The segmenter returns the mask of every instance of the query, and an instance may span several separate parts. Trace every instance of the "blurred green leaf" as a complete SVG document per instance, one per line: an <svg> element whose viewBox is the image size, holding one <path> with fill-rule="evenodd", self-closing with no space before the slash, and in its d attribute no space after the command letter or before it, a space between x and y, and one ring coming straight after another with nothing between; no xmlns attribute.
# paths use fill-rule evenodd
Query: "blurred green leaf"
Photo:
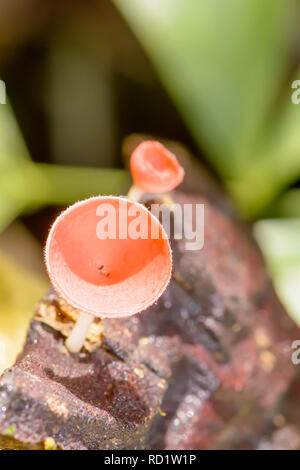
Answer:
<svg viewBox="0 0 300 470"><path fill-rule="evenodd" d="M257 240L263 252L275 284L276 289L281 300L291 315L297 322L300 326L300 307L299 296L300 274L300 219L278 219L274 220L265 220L255 223L254 232Z"/></svg>
<svg viewBox="0 0 300 470"><path fill-rule="evenodd" d="M36 164L35 168L40 173L40 177L46 189L45 191L37 191L32 200L33 203L45 203L57 205L64 205L74 203L72 202L92 196L103 195L122 194L126 192L130 184L130 175L127 170L92 168L69 166L40 164Z"/></svg>
<svg viewBox="0 0 300 470"><path fill-rule="evenodd" d="M19 162L25 159L29 159L30 158L25 144L20 132L16 121L10 105L9 103L0 105L0 171L2 172L14 162Z"/></svg>
<svg viewBox="0 0 300 470"><path fill-rule="evenodd" d="M0 174L0 231L4 229L9 223L23 211L34 210L45 205L65 205L70 204L78 200L95 195L106 194L121 194L126 191L130 183L129 171L124 170L91 168L41 164L24 161L14 165L7 166L4 171Z"/></svg>
<svg viewBox="0 0 300 470"><path fill-rule="evenodd" d="M1 278L0 288L0 374L4 368L9 367L14 361L16 355L21 349L25 336L29 321L33 314L34 307L37 301L45 292L49 286L49 284L27 270L23 269L2 252L0 252L0 280Z"/></svg>
<svg viewBox="0 0 300 470"><path fill-rule="evenodd" d="M16 201L9 198L5 192L0 188L0 232L1 232L18 216L21 211L23 207L23 205L18 205Z"/></svg>
<svg viewBox="0 0 300 470"><path fill-rule="evenodd" d="M291 103L291 81L287 81L290 72L299 11L297 0L229 0L222 2L215 0L114 0L126 18L150 57L162 80L198 143L220 174L243 214L250 218L256 218L275 202L281 192L300 177L300 107ZM264 221L256 224L255 233L265 256L280 297L294 318L300 323L299 291L300 277L300 220ZM277 207L285 215L300 215L300 190L296 190L282 197ZM300 69L294 77L300 79Z"/></svg>
<svg viewBox="0 0 300 470"><path fill-rule="evenodd" d="M297 19L297 0L253 0L249 1L229 0L222 2L215 0L133 0L127 1L115 0L145 48L193 134L222 176L240 208L245 214L252 217L271 202L278 191L291 180L299 176L300 143L299 138L299 108L291 104L289 88L284 97L286 111L278 116L274 110L289 72L291 51ZM277 123L272 134L270 122L276 119Z"/></svg>
<svg viewBox="0 0 300 470"><path fill-rule="evenodd" d="M6 189L10 186L11 180L10 176L16 168L19 173L18 167L26 162L28 165L29 157L25 144L18 128L18 126L9 103L0 105L0 232L19 214L22 209L24 202L14 196L16 192L13 188ZM12 184L16 185L18 181L12 181Z"/></svg>

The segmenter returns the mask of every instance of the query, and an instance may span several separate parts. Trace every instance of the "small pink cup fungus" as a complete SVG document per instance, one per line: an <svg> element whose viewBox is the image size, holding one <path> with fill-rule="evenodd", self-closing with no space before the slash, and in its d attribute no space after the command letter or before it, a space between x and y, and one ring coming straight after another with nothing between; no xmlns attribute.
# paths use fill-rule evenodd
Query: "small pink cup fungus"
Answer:
<svg viewBox="0 0 300 470"><path fill-rule="evenodd" d="M140 200L145 192L154 193L165 193L171 191L182 182L184 175L184 170L179 163L175 155L160 143L156 141L144 141L136 147L131 156L130 163L130 168L134 184L129 191L128 198L134 200Z"/></svg>
<svg viewBox="0 0 300 470"><path fill-rule="evenodd" d="M167 236L158 220L141 204L118 197L99 197L90 198L76 203L61 213L52 226L45 246L45 260L50 279L54 287L64 300L81 311L77 323L65 344L71 352L79 352L82 346L88 329L94 317L124 317L136 314L147 308L159 298L169 282L172 266L171 250Z"/></svg>

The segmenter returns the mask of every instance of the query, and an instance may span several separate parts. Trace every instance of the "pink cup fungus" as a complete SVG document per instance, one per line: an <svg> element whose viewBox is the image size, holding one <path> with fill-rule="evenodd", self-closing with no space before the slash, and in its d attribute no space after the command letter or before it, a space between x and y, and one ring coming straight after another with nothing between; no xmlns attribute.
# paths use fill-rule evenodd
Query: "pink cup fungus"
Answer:
<svg viewBox="0 0 300 470"><path fill-rule="evenodd" d="M179 163L175 155L160 143L156 141L144 141L136 147L131 156L130 163L130 168L134 184L128 194L128 198L134 200L140 200L144 192L155 193L165 193L171 191L182 182L184 175L184 170Z"/></svg>
<svg viewBox="0 0 300 470"><path fill-rule="evenodd" d="M50 279L54 287L62 298L75 308L81 311L77 322L66 344L71 353L80 351L88 329L94 317L124 317L136 314L151 306L161 295L169 282L172 266L171 250L167 236L158 220L141 204L119 197L99 197L90 198L76 203L61 213L55 221L49 233L45 249L45 260Z"/></svg>

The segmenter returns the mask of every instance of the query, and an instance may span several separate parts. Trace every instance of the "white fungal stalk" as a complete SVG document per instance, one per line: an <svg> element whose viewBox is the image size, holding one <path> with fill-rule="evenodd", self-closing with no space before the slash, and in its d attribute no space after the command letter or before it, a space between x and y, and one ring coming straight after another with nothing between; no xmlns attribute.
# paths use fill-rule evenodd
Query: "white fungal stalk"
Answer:
<svg viewBox="0 0 300 470"><path fill-rule="evenodd" d="M78 353L81 349L83 345L88 329L94 318L93 316L83 312L81 312L75 325L70 335L66 341L66 346L71 353Z"/></svg>
<svg viewBox="0 0 300 470"><path fill-rule="evenodd" d="M133 184L129 190L127 196L127 198L133 201L138 202L143 198L144 192L144 191L134 184Z"/></svg>

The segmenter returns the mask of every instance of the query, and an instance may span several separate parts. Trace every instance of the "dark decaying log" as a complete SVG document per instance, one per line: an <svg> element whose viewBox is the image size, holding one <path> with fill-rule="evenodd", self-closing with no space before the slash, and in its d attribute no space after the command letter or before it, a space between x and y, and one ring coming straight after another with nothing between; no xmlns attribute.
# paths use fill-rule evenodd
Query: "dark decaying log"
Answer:
<svg viewBox="0 0 300 470"><path fill-rule="evenodd" d="M64 349L64 335L72 322L67 307L52 292L39 303L36 317L31 323L25 345L14 366L3 374L0 384L0 448L27 447L42 448L45 439L51 437L60 449L152 449L291 448L300 447L297 422L290 422L285 396L298 371L291 361L290 343L296 338L300 339L299 330L288 317L275 295L258 249L246 230L233 220L221 205L198 196L175 192L174 199L181 203L205 203L205 245L201 251L185 251L185 241L173 241L174 268L171 284L157 304L141 314L127 319L104 320L94 326L98 332L86 345L87 350L78 355L71 355ZM300 405L294 400L293 409Z"/></svg>

